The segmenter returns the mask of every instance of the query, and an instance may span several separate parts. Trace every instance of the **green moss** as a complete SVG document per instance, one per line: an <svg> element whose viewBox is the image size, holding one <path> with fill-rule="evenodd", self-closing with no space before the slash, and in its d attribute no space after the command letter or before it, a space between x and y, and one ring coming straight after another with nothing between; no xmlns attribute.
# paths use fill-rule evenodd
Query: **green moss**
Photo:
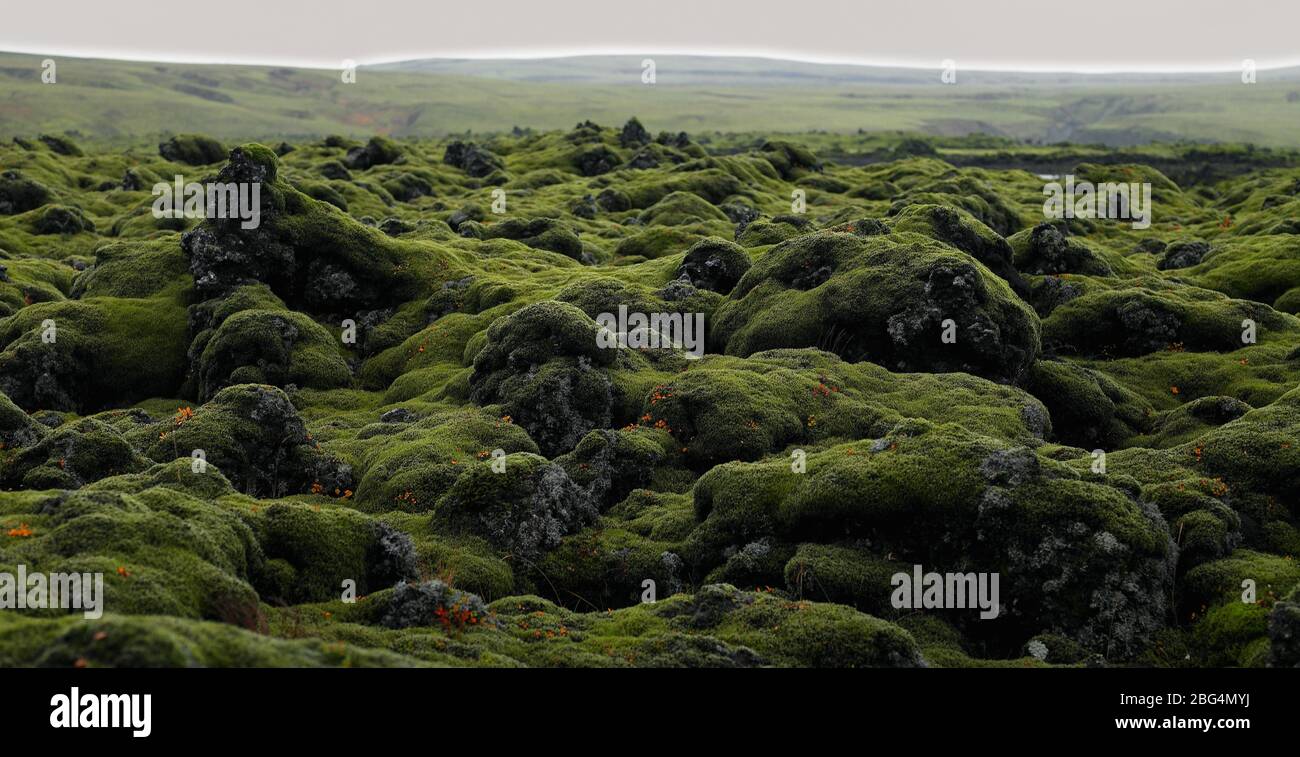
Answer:
<svg viewBox="0 0 1300 757"><path fill-rule="evenodd" d="M1267 624L1268 610L1257 604L1248 604L1237 602L1213 608L1195 626L1193 636L1193 647L1202 664L1215 667L1264 667L1267 660Z"/></svg>
<svg viewBox="0 0 1300 757"><path fill-rule="evenodd" d="M0 479L8 485L31 489L78 488L86 483L116 474L138 472L149 465L114 428L99 420L88 418L60 426L31 446L21 450L0 468Z"/></svg>
<svg viewBox="0 0 1300 757"><path fill-rule="evenodd" d="M268 561L283 561L258 584L264 597L292 604L341 598L347 586L343 583L348 580L358 596L389 587L401 579L410 580L418 576L413 543L410 537L365 515L343 507L325 508L294 503L276 503L252 517L253 527Z"/></svg>
<svg viewBox="0 0 1300 757"><path fill-rule="evenodd" d="M6 171L0 178L0 213L7 215L25 212L40 207L49 201L51 194L48 188L39 182L23 175L17 171Z"/></svg>
<svg viewBox="0 0 1300 757"><path fill-rule="evenodd" d="M569 537L533 565L522 565L518 574L531 582L536 592L565 605L581 609L625 607L641 601L651 580L658 597L670 596L684 589L684 565L674 551L678 545L633 532L611 519L602 519L597 528Z"/></svg>
<svg viewBox="0 0 1300 757"><path fill-rule="evenodd" d="M649 391L643 403L640 424L667 428L684 447L692 465L707 466L730 460L755 460L793 445L820 446L841 440L880 437L902 418L917 417L960 423L973 430L1008 439L1035 443L1048 431L1046 410L1026 394L967 375L895 374L868 363L849 364L829 354L812 350L777 350L757 354L745 359L711 356L692 364L689 370Z"/></svg>
<svg viewBox="0 0 1300 757"><path fill-rule="evenodd" d="M48 428L33 419L6 396L0 392L0 443L3 450L9 450L25 448L37 443L48 433Z"/></svg>
<svg viewBox="0 0 1300 757"><path fill-rule="evenodd" d="M1182 604L1187 618L1194 612L1199 618L1211 606L1241 604L1246 588L1241 584L1247 580L1254 581L1256 600L1266 600L1272 597L1281 597L1300 581L1300 568L1294 560L1241 548L1227 558L1200 565L1187 573L1182 584Z"/></svg>
<svg viewBox="0 0 1300 757"><path fill-rule="evenodd" d="M618 243L614 251L617 258L633 260L652 260L675 254L686 249L700 237L695 233L674 227L652 227L627 236Z"/></svg>
<svg viewBox="0 0 1300 757"><path fill-rule="evenodd" d="M44 621L24 619L0 620L0 663L8 667L67 667L77 664L93 667L404 667L421 665L421 661L395 653L328 643L315 639L291 641L271 638L222 623L200 622L171 617L149 616L108 616L91 624L75 619Z"/></svg>
<svg viewBox="0 0 1300 757"><path fill-rule="evenodd" d="M349 209L348 202L340 192L328 184L319 182L313 182L299 185L299 189L313 199L328 203L345 212Z"/></svg>
<svg viewBox="0 0 1300 757"><path fill-rule="evenodd" d="M346 386L351 382L351 372L342 355L340 343L323 327L298 312L249 309L240 311L226 318L205 343L196 363L197 392L200 399L210 398L225 386L243 383L269 384L279 386L290 384L309 388L324 389Z"/></svg>
<svg viewBox="0 0 1300 757"><path fill-rule="evenodd" d="M679 191L668 194L643 211L639 216L640 223L649 226L680 226L711 221L727 221L726 216L709 202L692 193Z"/></svg>
<svg viewBox="0 0 1300 757"><path fill-rule="evenodd" d="M488 133L477 141L337 137L298 145L225 147L185 135L165 143L165 159L137 146L110 152L57 137L0 144L0 490L0 566L104 572L109 615L95 623L48 610L0 618L0 660L14 664L604 666L906 665L1032 667L1113 663L1166 666L1289 664L1295 587L1298 408L1296 174L1286 155L1227 148L1024 147L990 138L920 138L906 134L651 134L633 121L622 132L584 121L568 132ZM1042 180L1027 171L958 167L963 164L1075 165L1076 179L1152 182L1158 210L1150 229L1089 218L1040 225ZM892 573L916 564L938 571L997 572L1002 578L1000 617L988 623L963 610L901 613L888 604ZM197 170L195 179L260 183L262 214L255 230L228 219L153 219L149 186ZM704 314L710 354L600 348L595 316L619 310ZM495 600L477 627L444 626L430 611L389 623L420 586ZM493 187L507 190L509 217L487 210ZM1127 160L1150 155L1187 186ZM1239 602L1244 578L1257 580L1258 605ZM1256 321L1257 343L1240 343L1244 319ZM805 191L807 213L790 212L793 190ZM952 345L940 339L946 317L957 326ZM362 598L342 600L349 579Z"/></svg>
<svg viewBox="0 0 1300 757"><path fill-rule="evenodd" d="M709 341L730 354L746 355L771 348L817 346L853 361L867 359L890 368L936 372L963 371L1008 381L1020 379L1038 352L1038 320L1032 311L1010 291L1009 286L967 255L914 235L862 237L836 233L824 233L792 239L768 252L745 275L718 312ZM955 343L942 333L948 320L953 324Z"/></svg>
<svg viewBox="0 0 1300 757"><path fill-rule="evenodd" d="M33 233L47 235L70 235L94 231L95 227L92 221L88 219L82 209L74 206L48 205L35 214L30 222Z"/></svg>
<svg viewBox="0 0 1300 757"><path fill-rule="evenodd" d="M917 644L908 633L897 626L842 606L790 600L768 595L759 595L748 602L743 601L717 625L715 633L721 638L748 646L780 664L808 667L912 667L922 664ZM713 587L695 601L725 602L731 599L725 595L716 599L712 594L731 587Z"/></svg>
<svg viewBox="0 0 1300 757"><path fill-rule="evenodd" d="M1248 404L1231 397L1212 396L1197 398L1164 414L1153 429L1153 433L1134 442L1154 448L1167 448L1194 441L1210 430L1221 426L1240 417L1252 409Z"/></svg>
<svg viewBox="0 0 1300 757"><path fill-rule="evenodd" d="M737 235L737 242L748 248L776 245L799 236L807 230L809 225L806 219L801 216L778 216L770 220L757 220L745 226L744 230Z"/></svg>
<svg viewBox="0 0 1300 757"><path fill-rule="evenodd" d="M31 504L38 510L22 517L34 533L10 559L29 565L29 570L104 574L103 607L106 611L135 614L161 613L183 617L217 619L243 625L256 615L257 595L246 581L260 566L261 552L250 531L233 511L176 491L153 488L131 495L105 490L56 494ZM62 614L67 610L49 610L43 614Z"/></svg>
<svg viewBox="0 0 1300 757"><path fill-rule="evenodd" d="M993 230L965 210L941 205L913 204L906 207L890 222L894 233L918 233L945 243L970 255L991 271L1005 280L1019 294L1025 294L1027 287L1012 263L1012 250L1009 244Z"/></svg>
<svg viewBox="0 0 1300 757"><path fill-rule="evenodd" d="M1123 645L1134 652L1163 621L1164 607L1150 598L1169 591L1173 553L1164 519L1133 501L1125 491L1075 479L1056 464L1039 458L1025 448L1013 448L948 427L906 421L876 443L845 445L807 456L807 473L796 473L785 459L756 464L727 463L715 467L699 479L694 491L697 515L703 522L687 541L684 555L690 564L716 565L728 550L764 537L824 541L848 537L870 539L874 549L904 562L972 567L1002 574L1004 595L1019 595L1021 604L1005 612L1028 619L1050 610L1057 622L1073 626L1072 636L1089 647ZM1123 602L1112 617L1133 623L1137 634L1116 637L1110 624L1100 625L1096 608L1078 599L1122 576L1141 577L1145 590L1118 589L1113 599ZM1025 557L1045 548L1054 556L1047 563ZM999 533L996 544L979 538L980 533ZM1127 568L1117 568L1116 560L1131 561ZM1027 581L1023 595L1013 587Z"/></svg>
<svg viewBox="0 0 1300 757"><path fill-rule="evenodd" d="M894 611L888 600L894 587L891 582L892 575L901 571L910 574L911 566L879 558L861 550L842 546L814 544L803 544L785 566L784 575L787 590L796 597L850 605L862 611L878 615L889 615Z"/></svg>
<svg viewBox="0 0 1300 757"><path fill-rule="evenodd" d="M0 266L4 267L0 282L0 317L11 315L18 310L33 303L64 300L72 287L73 269L68 265L46 260L24 259L9 259L0 254Z"/></svg>
<svg viewBox="0 0 1300 757"><path fill-rule="evenodd" d="M165 160L196 166L208 165L223 160L226 156L227 150L220 142L208 136L197 134L181 134L172 137L159 145L159 153Z"/></svg>
<svg viewBox="0 0 1300 757"><path fill-rule="evenodd" d="M183 305L164 296L145 299L88 297L84 300L42 303L26 307L0 322L0 388L22 407L93 411L113 403L153 396L174 396L184 369L185 319Z"/></svg>
<svg viewBox="0 0 1300 757"><path fill-rule="evenodd" d="M1149 289L1110 290L1091 292L1059 306L1043 322L1043 343L1062 353L1113 357L1142 355L1153 351L1173 349L1229 351L1243 347L1243 321L1254 321L1262 337L1272 332L1293 331L1296 327L1293 321L1258 303L1231 300L1221 294L1187 287L1157 290Z"/></svg>
<svg viewBox="0 0 1300 757"><path fill-rule="evenodd" d="M1063 442L1091 450L1097 448L1112 449L1151 425L1151 406L1140 397L1101 373L1063 361L1040 360L1033 363L1025 389L1044 402L1052 416L1054 431Z"/></svg>
<svg viewBox="0 0 1300 757"><path fill-rule="evenodd" d="M516 453L503 458L495 470L490 462L476 463L453 483L434 508L431 523L436 533L451 535L474 535L487 539L496 548L528 561L534 561L543 553L559 545L561 537L595 521L596 509L588 494L572 482L561 467L531 453Z"/></svg>
<svg viewBox="0 0 1300 757"><path fill-rule="evenodd" d="M285 394L276 388L262 385L238 385L224 388L187 418L183 408L171 419L145 426L126 435L150 458L159 463L194 456L197 450L227 476L237 489L254 495L274 496L307 491L315 485L327 493L352 487L351 470L320 449Z"/></svg>
<svg viewBox="0 0 1300 757"><path fill-rule="evenodd" d="M355 507L372 512L398 511L428 512L457 478L474 466L493 461L494 450L502 450L503 454L522 452L536 453L537 447L520 427L483 412L455 411L438 413L411 424L375 424L365 427L359 435L362 439L351 445L329 445L332 449L357 461L354 468L359 478L355 499Z"/></svg>
<svg viewBox="0 0 1300 757"><path fill-rule="evenodd" d="M109 478L102 479L85 487L90 491L112 491L131 494L136 494L155 487L180 491L205 500L214 500L235 492L229 481L214 464L196 465L193 460L178 459L169 463L155 464L137 473L116 474Z"/></svg>
<svg viewBox="0 0 1300 757"><path fill-rule="evenodd" d="M93 265L77 277L70 294L76 298L105 297L136 298L167 297L182 301L188 301L192 284L185 260L174 237L143 243L118 242L97 247Z"/></svg>

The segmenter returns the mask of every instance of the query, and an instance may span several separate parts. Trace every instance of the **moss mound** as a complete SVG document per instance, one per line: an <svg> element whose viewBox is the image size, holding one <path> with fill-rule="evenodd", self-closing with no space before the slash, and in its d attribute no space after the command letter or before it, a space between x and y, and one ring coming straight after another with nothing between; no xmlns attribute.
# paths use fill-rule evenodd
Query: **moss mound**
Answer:
<svg viewBox="0 0 1300 757"><path fill-rule="evenodd" d="M851 361L867 359L893 369L937 372L962 371L1010 382L1021 380L1039 351L1039 328L1036 314L1012 293L1009 286L967 255L918 237L863 237L835 232L797 237L774 248L748 271L718 312L710 339L729 354L745 355L778 347L820 347Z"/></svg>

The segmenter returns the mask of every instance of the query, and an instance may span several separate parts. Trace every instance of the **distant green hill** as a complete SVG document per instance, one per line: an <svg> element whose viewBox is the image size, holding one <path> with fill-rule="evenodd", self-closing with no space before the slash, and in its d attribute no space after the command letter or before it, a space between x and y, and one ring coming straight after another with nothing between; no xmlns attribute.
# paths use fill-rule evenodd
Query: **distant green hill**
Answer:
<svg viewBox="0 0 1300 757"><path fill-rule="evenodd" d="M1261 145L1300 147L1300 68L1259 72L1258 84L1243 85L1236 74L1106 75L959 72L957 85L942 85L936 70L813 64L764 59L656 56L656 84L642 84L640 56L596 56L535 60L422 60L360 69L355 83L342 83L339 71L280 67L199 65L58 58L56 84L41 83L41 56L0 53L0 137L64 131L86 138L118 141L172 132L201 131L224 139L316 136L329 133L433 136L464 132L501 132L516 126L543 129L566 128L583 119L618 124L634 113L654 129L695 131L918 131L936 135L986 133L1022 140L1130 145L1173 140L1250 142Z"/></svg>

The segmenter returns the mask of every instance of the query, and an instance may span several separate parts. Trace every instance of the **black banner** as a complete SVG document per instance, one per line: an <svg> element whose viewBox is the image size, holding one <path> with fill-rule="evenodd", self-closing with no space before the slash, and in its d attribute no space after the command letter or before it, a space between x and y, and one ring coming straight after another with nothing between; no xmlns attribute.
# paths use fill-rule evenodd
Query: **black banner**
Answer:
<svg viewBox="0 0 1300 757"><path fill-rule="evenodd" d="M1017 669L947 670L780 670L729 672L690 670L606 671L208 669L198 670L24 669L1 671L0 704L8 728L26 734L44 732L43 744L155 746L290 742L297 746L374 742L378 729L397 739L404 724L417 731L519 739L529 732L546 741L557 732L601 733L614 739L675 722L713 723L739 738L758 737L771 727L812 728L820 741L837 732L862 735L866 728L928 743L990 737L1086 738L1125 741L1155 737L1189 742L1276 736L1294 732L1296 675L1285 670Z"/></svg>

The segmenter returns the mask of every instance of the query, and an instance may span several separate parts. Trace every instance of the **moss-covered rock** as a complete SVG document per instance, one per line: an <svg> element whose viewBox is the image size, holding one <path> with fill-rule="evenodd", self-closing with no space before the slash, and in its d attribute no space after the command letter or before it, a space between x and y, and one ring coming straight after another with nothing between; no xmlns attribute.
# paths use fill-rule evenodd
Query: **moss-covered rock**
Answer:
<svg viewBox="0 0 1300 757"><path fill-rule="evenodd" d="M0 173L0 215L11 215L25 212L45 205L52 198L48 188L39 182L24 175L19 171L10 169Z"/></svg>
<svg viewBox="0 0 1300 757"><path fill-rule="evenodd" d="M766 140L760 148L760 154L785 179L797 178L811 172L819 172L823 170L822 163L813 152L802 146L785 140Z"/></svg>
<svg viewBox="0 0 1300 757"><path fill-rule="evenodd" d="M636 428L622 431L596 430L586 435L571 452L555 460L566 470L571 479L585 488L594 501L603 508L622 501L631 491L652 484L657 468L672 456L672 439L666 434L647 429Z"/></svg>
<svg viewBox="0 0 1300 757"><path fill-rule="evenodd" d="M33 231L37 234L52 235L65 235L76 234L86 231L95 231L95 226L80 208L73 206L51 205L42 209L32 222Z"/></svg>
<svg viewBox="0 0 1300 757"><path fill-rule="evenodd" d="M43 134L38 137L41 142L52 151L60 155L74 157L79 157L84 156L83 150L70 138L64 135Z"/></svg>
<svg viewBox="0 0 1300 757"><path fill-rule="evenodd" d="M499 403L510 417L527 431L545 455L555 455L570 449L591 430L612 425L616 401L616 386L604 369L618 362L620 350L600 348L597 338L599 326L575 306L556 302L543 302L529 306L494 322L488 330L486 345L474 356L474 371L470 378L471 398L480 404Z"/></svg>
<svg viewBox="0 0 1300 757"><path fill-rule="evenodd" d="M876 442L840 446L808 456L806 473L797 473L785 460L754 464L729 463L712 468L695 486L695 507L702 524L687 540L685 558L696 564L717 564L727 551L768 535L820 542L849 538L867 540L878 557L927 566L927 570L999 573L1002 597L1017 598L1003 606L996 622L975 622L973 613L954 617L967 633L1001 644L1046 630L1064 634L1095 651L1119 657L1135 654L1163 624L1168 608L1161 599L1171 589L1176 551L1160 511L1123 490L1077 478L1077 474L1030 451L948 427L906 421Z"/></svg>
<svg viewBox="0 0 1300 757"><path fill-rule="evenodd" d="M1043 345L1062 353L1112 357L1140 355L1155 351L1174 349L1230 351L1243 347L1243 321L1253 321L1259 330L1290 330L1296 328L1284 316L1263 305L1243 300L1232 300L1219 293L1187 287L1165 289L1108 289L1089 292L1058 307L1043 322Z"/></svg>
<svg viewBox="0 0 1300 757"><path fill-rule="evenodd" d="M419 265L411 261L412 252L376 229L354 221L330 205L307 197L279 177L277 155L263 146L253 144L235 148L218 177L218 182L255 183L261 185L259 223L256 228L243 228L240 218L210 218L181 237L199 296L205 299L226 294L237 287L260 283L268 286L277 296L296 309L350 316L386 301L412 299L427 288L420 280L420 267L428 265L427 258Z"/></svg>
<svg viewBox="0 0 1300 757"><path fill-rule="evenodd" d="M504 164L499 157L490 151L472 142L466 143L459 141L453 141L446 148L444 153L443 162L464 171L470 176L476 178L482 178L504 168Z"/></svg>
<svg viewBox="0 0 1300 757"><path fill-rule="evenodd" d="M226 387L198 409L183 408L171 419L144 429L133 436L148 457L159 463L194 455L194 450L200 450L204 459L216 465L240 491L259 496L280 496L287 493L304 492L316 487L325 492L353 489L351 468L318 448L289 399L281 390L269 386L248 384Z"/></svg>
<svg viewBox="0 0 1300 757"><path fill-rule="evenodd" d="M264 597L288 603L323 601L340 597L350 587L359 596L419 577L413 540L409 535L347 508L318 509L278 502L260 513L253 526L267 561L267 566L259 575L259 590ZM349 587L346 581L355 582Z"/></svg>
<svg viewBox="0 0 1300 757"><path fill-rule="evenodd" d="M4 394L0 392L0 443L4 449L27 448L39 442L48 432L48 428L34 419L16 405Z"/></svg>
<svg viewBox="0 0 1300 757"><path fill-rule="evenodd" d="M911 635L897 626L839 605L787 600L777 596L745 594L726 584L705 586L694 596L657 608L657 612L689 627L707 629L718 638L745 645L778 664L806 667L920 667L926 665Z"/></svg>
<svg viewBox="0 0 1300 757"><path fill-rule="evenodd" d="M159 614L218 620L256 628L259 597L248 582L261 570L261 550L250 529L234 511L174 489L148 488L132 495L108 489L50 492L32 502L24 516L33 534L23 542L21 552L0 560L16 559L35 571L104 573L101 610L131 614ZM36 612L48 616L69 613L58 609Z"/></svg>
<svg viewBox="0 0 1300 757"><path fill-rule="evenodd" d="M82 300L41 303L29 306L0 321L0 388L19 406L29 410L44 409L91 411L145 397L175 395L183 373L185 333L184 307L174 298L88 297Z"/></svg>
<svg viewBox="0 0 1300 757"><path fill-rule="evenodd" d="M532 248L554 252L579 261L583 260L583 248L578 236L570 226L556 219L549 218L519 219L512 218L496 223L479 223L472 221L462 223L458 229L462 236L471 236L478 239L508 239L518 241Z"/></svg>
<svg viewBox="0 0 1300 757"><path fill-rule="evenodd" d="M1026 389L1045 404L1051 414L1057 438L1068 444L1089 449L1112 449L1150 426L1151 406L1139 396L1101 373L1063 361L1035 361L1027 378Z"/></svg>
<svg viewBox="0 0 1300 757"><path fill-rule="evenodd" d="M1014 251L1014 264L1016 269L1025 273L1038 275L1053 274L1078 274L1096 276L1110 276L1113 270L1104 260L1084 243L1067 235L1060 226L1048 223L1041 223L1032 229L1020 232L1008 241Z"/></svg>
<svg viewBox="0 0 1300 757"><path fill-rule="evenodd" d="M225 158L227 150L222 144L213 138L198 134L179 134L159 144L159 154L166 160L196 166L202 166L218 162Z"/></svg>
<svg viewBox="0 0 1300 757"><path fill-rule="evenodd" d="M910 205L903 209L891 222L892 231L919 233L949 244L974 258L991 271L1005 280L1018 295L1023 297L1028 291L1028 287L1012 263L1013 251L1007 241L966 211L942 205Z"/></svg>
<svg viewBox="0 0 1300 757"><path fill-rule="evenodd" d="M678 277L684 277L696 287L726 295L731 291L751 266L750 258L739 245L714 237L698 241L688 249L677 272Z"/></svg>
<svg viewBox="0 0 1300 757"><path fill-rule="evenodd" d="M1020 381L1039 351L1038 321L1032 310L1015 296L1008 285L970 257L919 237L860 237L836 232L798 237L771 250L748 271L716 314L710 341L731 354L745 355L770 348L813 346L832 351L851 361L869 359L894 370L964 371L1008 382Z"/></svg>
<svg viewBox="0 0 1300 757"><path fill-rule="evenodd" d="M593 522L596 516L596 508L591 497L568 477L563 468L536 455L518 453L504 457L500 473L490 463L478 463L460 477L437 503L432 516L432 526L438 533L475 535L485 538L498 549L524 560L535 560L545 552L559 545L561 538Z"/></svg>
<svg viewBox="0 0 1300 757"><path fill-rule="evenodd" d="M639 222L647 226L680 226L711 221L727 221L726 216L709 202L693 193L684 191L679 191L668 194L643 211L639 216Z"/></svg>
<svg viewBox="0 0 1300 757"><path fill-rule="evenodd" d="M364 170L374 166L390 164L398 161L402 154L402 150L396 143L384 136L377 135L370 138L364 146L359 146L349 149L345 161L348 167L359 170Z"/></svg>
<svg viewBox="0 0 1300 757"><path fill-rule="evenodd" d="M482 461L493 462L503 455L516 452L537 453L537 447L520 426L482 412L471 410L440 412L409 424L374 424L363 429L358 436L364 440L357 471L358 481L354 501L357 508L381 513L396 509L413 512L427 512L461 475Z"/></svg>
<svg viewBox="0 0 1300 757"><path fill-rule="evenodd" d="M341 354L338 342L328 331L304 315L290 311L248 309L226 318L210 337L204 340L194 368L199 400L209 399L224 387L236 384L266 384L282 387L289 384L325 390L350 384L351 372Z"/></svg>
<svg viewBox="0 0 1300 757"><path fill-rule="evenodd" d="M87 483L109 476L140 471L150 466L148 461L136 452L116 429L99 419L88 418L56 428L35 443L19 451L17 455L0 465L0 480L11 487L18 486L29 489L76 489Z"/></svg>
<svg viewBox="0 0 1300 757"><path fill-rule="evenodd" d="M899 572L910 573L912 566L874 556L868 551L846 546L814 544L802 544L784 567L784 577L787 590L797 597L821 600L853 606L862 611L877 615L887 615L893 612L889 599L893 590L892 576Z"/></svg>

